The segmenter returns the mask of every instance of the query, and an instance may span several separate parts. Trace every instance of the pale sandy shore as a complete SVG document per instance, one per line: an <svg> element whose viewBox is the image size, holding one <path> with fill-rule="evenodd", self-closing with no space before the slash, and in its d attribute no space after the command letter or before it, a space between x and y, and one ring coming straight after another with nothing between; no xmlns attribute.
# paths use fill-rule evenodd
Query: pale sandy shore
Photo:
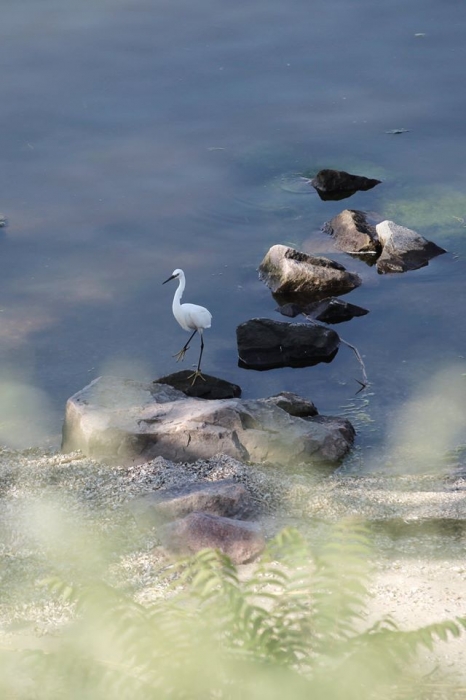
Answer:
<svg viewBox="0 0 466 700"><path fill-rule="evenodd" d="M63 576L73 577L80 567L94 567L95 575L129 583L139 601L148 601L164 593L156 574L162 557L156 534L140 533L125 505L128 500L149 490L191 481L232 477L246 484L256 500L265 532L270 535L290 524L302 529L315 539L324 537L331 523L346 517L360 517L372 524L375 570L372 582L369 620L389 614L405 630L466 614L466 480L460 476L364 476L287 474L269 467L249 467L222 456L193 464L177 465L158 458L149 463L132 467L107 466L76 453L68 455L38 449L21 452L4 449L0 451L0 548L1 564L0 591L0 627L7 636L20 634L25 640L55 630L67 621L69 613L66 607L53 602L36 583L58 569ZM466 637L439 645L436 660L427 654L423 660L428 670L437 663L465 676L466 666Z"/></svg>

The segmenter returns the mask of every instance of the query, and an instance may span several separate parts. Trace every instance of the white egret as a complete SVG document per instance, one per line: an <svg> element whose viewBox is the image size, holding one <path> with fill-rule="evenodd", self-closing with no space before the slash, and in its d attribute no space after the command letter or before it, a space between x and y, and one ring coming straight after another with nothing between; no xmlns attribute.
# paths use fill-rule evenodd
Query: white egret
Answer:
<svg viewBox="0 0 466 700"><path fill-rule="evenodd" d="M187 342L179 352L174 355L178 361L183 360L190 343L195 334L198 332L201 338L201 345L199 359L197 369L189 378L193 377L193 385L198 377L204 379L201 373L200 368L204 346L203 333L204 329L211 327L211 323L212 315L207 309L201 306L189 303L181 304L181 300L185 287L186 282L183 270L179 269L175 269L172 274L163 284L175 279L179 279L179 284L174 296L172 307L173 315L183 329L187 331L193 331Z"/></svg>

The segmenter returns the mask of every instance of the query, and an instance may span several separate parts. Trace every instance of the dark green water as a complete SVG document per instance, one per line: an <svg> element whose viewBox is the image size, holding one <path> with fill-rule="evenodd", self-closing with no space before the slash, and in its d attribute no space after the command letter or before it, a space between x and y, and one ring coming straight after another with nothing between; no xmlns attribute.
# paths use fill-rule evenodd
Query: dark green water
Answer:
<svg viewBox="0 0 466 700"><path fill-rule="evenodd" d="M207 306L213 314L213 328L207 332L203 369L241 384L245 396L258 396L294 389L314 400L322 413L348 413L358 428L358 447L347 468L368 470L389 460L392 442L408 422L406 402L428 407L427 439L438 428L447 449L466 443L466 418L450 431L444 408L452 396L453 423L465 408L466 296L465 288L466 218L466 5L432 0L390 1L382 5L365 0L220 2L145 1L3 0L0 32L1 164L0 210L10 221L0 240L0 374L9 385L1 416L28 405L27 394L15 395L16 383L34 387L47 398L47 431L57 432L66 398L105 370L153 378L177 369L172 356L187 339L170 314L173 289L160 286L177 266L187 272L186 300ZM279 317L269 291L258 281L256 269L266 250L275 243L291 243L299 248L332 256L363 276L363 285L345 298L370 309L370 315L337 327L342 336L360 349L372 385L355 399L360 371L352 353L343 347L332 365L258 373L237 368L235 327L253 316ZM378 276L374 269L336 252L318 228L346 206L372 211L415 229L450 251L421 270L403 275ZM324 202L298 185L295 173L331 166L383 180L383 185L340 202ZM385 132L399 127L410 131L396 136Z"/></svg>

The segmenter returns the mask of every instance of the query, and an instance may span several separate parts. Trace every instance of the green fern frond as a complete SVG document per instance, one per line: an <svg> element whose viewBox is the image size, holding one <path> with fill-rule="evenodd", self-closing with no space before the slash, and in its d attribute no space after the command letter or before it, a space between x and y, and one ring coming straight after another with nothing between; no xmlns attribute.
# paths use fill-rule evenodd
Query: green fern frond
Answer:
<svg viewBox="0 0 466 700"><path fill-rule="evenodd" d="M458 618L405 632L388 616L364 628L367 606L371 548L369 535L362 522L337 523L326 543L311 547L298 531L288 528L273 539L250 577L243 581L230 559L216 550L206 550L165 567L161 574L166 585L166 595L149 605L138 604L128 592L100 581L76 586L53 576L44 582L52 596L72 605L77 614L54 647L46 653L14 649L0 649L0 692L7 688L15 700L29 700L31 696L15 679L22 677L33 679L38 700L85 698L89 700L189 700L215 698L234 700L278 700L288 695L295 700L370 700L374 697L397 699L408 663L423 649L432 650L437 642L458 638L466 629L466 618ZM413 698L422 699L409 685Z"/></svg>

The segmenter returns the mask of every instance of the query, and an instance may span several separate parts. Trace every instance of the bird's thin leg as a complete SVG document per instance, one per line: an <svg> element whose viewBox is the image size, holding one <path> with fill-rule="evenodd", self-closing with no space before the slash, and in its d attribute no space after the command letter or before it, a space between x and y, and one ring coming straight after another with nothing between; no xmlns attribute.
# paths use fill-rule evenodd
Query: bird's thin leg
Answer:
<svg viewBox="0 0 466 700"><path fill-rule="evenodd" d="M187 342L179 352L172 356L176 358L177 362L182 361L189 347L189 345L192 339L198 330L196 328L190 337Z"/></svg>
<svg viewBox="0 0 466 700"><path fill-rule="evenodd" d="M200 330L201 342L201 346L199 359L197 368L196 371L187 379L193 378L192 385L193 386L195 382L198 377L202 379L204 381L206 381L202 374L201 373L200 368L201 362L204 346L203 335L201 331Z"/></svg>

